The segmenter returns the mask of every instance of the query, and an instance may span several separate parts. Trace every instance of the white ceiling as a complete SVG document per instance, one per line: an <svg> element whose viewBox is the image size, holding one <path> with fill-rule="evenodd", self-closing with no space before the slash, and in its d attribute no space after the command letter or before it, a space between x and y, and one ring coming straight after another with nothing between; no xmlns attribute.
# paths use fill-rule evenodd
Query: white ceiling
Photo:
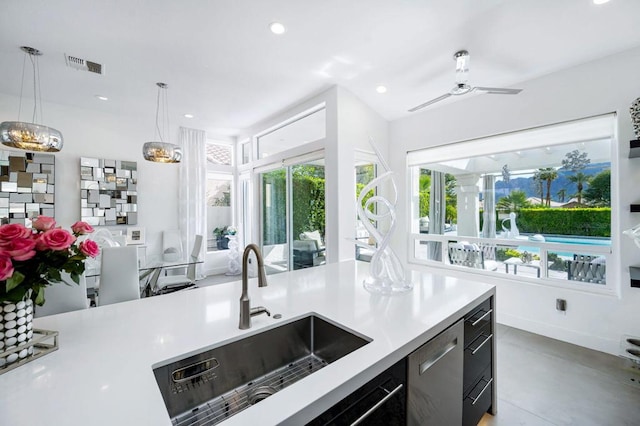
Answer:
<svg viewBox="0 0 640 426"><path fill-rule="evenodd" d="M40 62L43 100L137 117L152 129L155 118L156 81L169 83L168 95L172 126L181 125L204 129L213 134L230 135L336 83L347 88L390 121L410 114L407 109L449 91L454 82L453 52L466 48L471 54L470 85L517 87L519 82L632 48L640 45L640 32L637 27L640 5L639 0L614 0L598 7L589 0L123 0L2 0L0 19L0 56L2 63L0 93L19 95L23 54L17 47L27 44L44 52ZM64 53L104 64L104 76L74 70L65 66ZM288 31L279 37L269 32L268 24L280 20ZM377 94L375 87L382 84L388 87L386 95ZM109 96L109 102L98 101L94 95ZM190 120L181 116L187 112L197 117ZM13 120L17 117L0 117L0 121Z"/></svg>

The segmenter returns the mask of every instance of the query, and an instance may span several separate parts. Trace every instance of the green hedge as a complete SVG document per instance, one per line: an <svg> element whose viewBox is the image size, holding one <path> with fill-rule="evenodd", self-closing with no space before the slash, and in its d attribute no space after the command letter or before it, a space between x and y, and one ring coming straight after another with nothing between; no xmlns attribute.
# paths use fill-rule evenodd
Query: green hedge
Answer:
<svg viewBox="0 0 640 426"><path fill-rule="evenodd" d="M321 235L325 236L325 182L323 178L302 175L293 173L293 203L292 207L293 223L293 239L297 239L300 232L319 230ZM278 170L273 172L265 173L263 183L263 194L266 194L266 184L271 185L270 192L271 196L270 207L263 210L264 236L264 245L283 244L287 242L286 234L287 230L286 219L286 179L284 170Z"/></svg>
<svg viewBox="0 0 640 426"><path fill-rule="evenodd" d="M611 237L611 207L598 207L596 208L525 208L518 211L516 222L518 228L521 233L557 235L573 235L599 237ZM496 220L496 232L501 232L501 220ZM480 212L480 220L482 225L482 212Z"/></svg>

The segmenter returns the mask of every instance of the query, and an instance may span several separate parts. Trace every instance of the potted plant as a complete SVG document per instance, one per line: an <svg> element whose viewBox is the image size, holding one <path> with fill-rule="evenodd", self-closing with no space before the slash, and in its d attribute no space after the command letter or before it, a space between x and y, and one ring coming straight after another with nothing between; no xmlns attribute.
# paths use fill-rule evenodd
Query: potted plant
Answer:
<svg viewBox="0 0 640 426"><path fill-rule="evenodd" d="M85 269L84 261L88 257L96 257L99 253L99 248L95 241L84 238L80 241L79 237L93 232L93 228L85 222L77 222L71 226L71 232L57 227L54 218L39 215L32 223L32 228L28 228L21 224L5 224L0 227L0 329L8 339L4 340L4 349L0 351L0 370L34 354L34 347L31 343L34 331L32 325L34 303L41 306L45 303L45 287L62 281L61 271L67 272L76 285Z"/></svg>
<svg viewBox="0 0 640 426"><path fill-rule="evenodd" d="M213 232L216 237L216 245L218 250L221 250L228 249L228 238L226 237L227 233L227 226L223 226L225 227L216 227L213 231Z"/></svg>
<svg viewBox="0 0 640 426"><path fill-rule="evenodd" d="M14 303L28 298L38 305L43 305L45 301L44 288L52 283L62 282L61 271L68 272L76 285L85 269L84 261L88 257L96 257L99 253L99 246L93 241L87 238L80 241L78 237L92 233L94 228L84 222L77 222L71 226L71 232L56 226L55 219L45 216L40 216L32 221L32 228L28 228L21 224L7 224L0 226L0 302Z"/></svg>

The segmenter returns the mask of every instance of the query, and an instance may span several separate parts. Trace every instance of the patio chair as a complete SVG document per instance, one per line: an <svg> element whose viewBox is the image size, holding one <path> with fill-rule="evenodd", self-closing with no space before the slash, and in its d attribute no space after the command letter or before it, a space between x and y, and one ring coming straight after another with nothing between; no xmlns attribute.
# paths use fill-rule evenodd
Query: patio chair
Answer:
<svg viewBox="0 0 640 426"><path fill-rule="evenodd" d="M462 240L461 242L449 242L448 249L448 253L450 264L455 265L463 266L476 269L490 270L493 271L497 270L497 262L493 260L485 260L485 255L484 250L475 244L471 244Z"/></svg>
<svg viewBox="0 0 640 426"><path fill-rule="evenodd" d="M299 235L300 239L293 241L293 257L294 269L306 268L320 265L326 263L325 250L319 231L314 231L310 232L304 232Z"/></svg>
<svg viewBox="0 0 640 426"><path fill-rule="evenodd" d="M606 258L602 256L591 256L574 254L574 259L566 261L567 268L568 280L586 282L600 284L606 284Z"/></svg>

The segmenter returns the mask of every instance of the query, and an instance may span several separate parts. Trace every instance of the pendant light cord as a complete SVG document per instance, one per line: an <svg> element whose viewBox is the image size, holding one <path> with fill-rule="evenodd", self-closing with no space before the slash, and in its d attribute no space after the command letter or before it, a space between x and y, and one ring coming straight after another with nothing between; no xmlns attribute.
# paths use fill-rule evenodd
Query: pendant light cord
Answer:
<svg viewBox="0 0 640 426"><path fill-rule="evenodd" d="M161 87L158 87L157 95L156 116L156 131L158 135L161 142L164 142L161 130L159 126L159 115L160 105Z"/></svg>
<svg viewBox="0 0 640 426"><path fill-rule="evenodd" d="M44 122L43 112L42 107L42 103L41 88L40 77L39 62L38 57L34 55L34 57L35 67L34 72L37 76L37 88L39 104L39 110L40 116L39 114L39 119L41 123ZM35 112L34 115L34 123L36 123L35 118ZM35 101L35 96L34 98L34 103ZM35 106L34 104L34 108L35 110Z"/></svg>
<svg viewBox="0 0 640 426"><path fill-rule="evenodd" d="M22 71L21 84L20 93L19 106L18 117L18 121L20 121L21 110L23 93L24 83L25 74L26 62L27 53L25 51L25 55L23 57L23 64Z"/></svg>
<svg viewBox="0 0 640 426"><path fill-rule="evenodd" d="M32 64L33 80L33 94L34 104L32 118L32 123L36 124L37 108L37 96L36 73L36 60L33 55L29 54L29 58L30 58Z"/></svg>
<svg viewBox="0 0 640 426"><path fill-rule="evenodd" d="M165 87L159 86L158 87L156 109L156 131L158 135L161 142L165 142L164 136L169 133L170 125L169 121L168 106L168 98L166 92L167 89L165 84ZM162 129L159 123L160 113L160 109L162 103ZM163 84L162 82L157 84Z"/></svg>

